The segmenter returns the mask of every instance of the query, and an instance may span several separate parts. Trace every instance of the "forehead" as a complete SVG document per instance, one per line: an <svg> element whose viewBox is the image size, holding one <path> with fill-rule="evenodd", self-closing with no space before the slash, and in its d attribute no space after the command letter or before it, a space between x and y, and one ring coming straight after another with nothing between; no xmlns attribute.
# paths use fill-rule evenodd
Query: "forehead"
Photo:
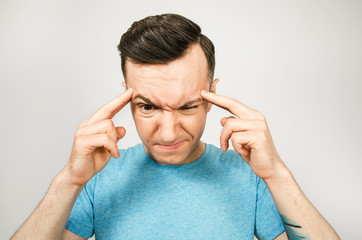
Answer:
<svg viewBox="0 0 362 240"><path fill-rule="evenodd" d="M203 51L199 45L192 45L184 56L169 63L165 64L141 64L130 61L126 61L126 79L128 87L132 87L134 90L134 96L141 95L160 105L177 106L183 103L200 97L200 91L203 89L208 89L209 85L208 70L207 61Z"/></svg>

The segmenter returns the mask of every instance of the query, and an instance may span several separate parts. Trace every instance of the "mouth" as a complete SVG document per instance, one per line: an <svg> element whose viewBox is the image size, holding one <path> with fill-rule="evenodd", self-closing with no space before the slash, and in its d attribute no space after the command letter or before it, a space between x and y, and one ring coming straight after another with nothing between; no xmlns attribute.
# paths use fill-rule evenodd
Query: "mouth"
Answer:
<svg viewBox="0 0 362 240"><path fill-rule="evenodd" d="M157 144L157 146L163 149L168 150L175 150L181 147L185 142L186 141L180 141L180 142L173 144Z"/></svg>

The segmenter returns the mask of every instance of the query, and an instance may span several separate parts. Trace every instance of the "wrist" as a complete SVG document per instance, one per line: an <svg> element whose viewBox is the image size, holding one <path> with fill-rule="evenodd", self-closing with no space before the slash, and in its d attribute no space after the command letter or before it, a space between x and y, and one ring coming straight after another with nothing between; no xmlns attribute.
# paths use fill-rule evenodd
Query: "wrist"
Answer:
<svg viewBox="0 0 362 240"><path fill-rule="evenodd" d="M52 185L56 186L56 189L63 189L69 192L73 192L79 193L82 189L85 186L81 184L77 184L72 181L70 173L67 170L67 168L65 168L60 172L59 172L53 180Z"/></svg>
<svg viewBox="0 0 362 240"><path fill-rule="evenodd" d="M294 178L291 172L282 161L281 158L280 160L276 162L274 170L272 175L269 177L265 179L263 179L265 183L269 186L271 185L285 183L285 182L289 182L293 179L294 182Z"/></svg>

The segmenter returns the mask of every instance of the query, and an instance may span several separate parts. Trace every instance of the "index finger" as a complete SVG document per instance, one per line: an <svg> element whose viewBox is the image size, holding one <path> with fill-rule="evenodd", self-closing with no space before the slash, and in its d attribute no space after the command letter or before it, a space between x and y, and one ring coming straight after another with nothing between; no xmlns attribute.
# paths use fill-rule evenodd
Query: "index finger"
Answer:
<svg viewBox="0 0 362 240"><path fill-rule="evenodd" d="M88 123L90 124L103 120L107 119L111 119L129 102L132 97L133 93L133 89L129 87L126 91L121 94L104 105L99 109L88 119Z"/></svg>
<svg viewBox="0 0 362 240"><path fill-rule="evenodd" d="M250 119L254 119L255 117L255 110L252 109L234 99L228 97L204 90L202 90L201 93L201 97L208 101L209 102L230 112L239 118Z"/></svg>

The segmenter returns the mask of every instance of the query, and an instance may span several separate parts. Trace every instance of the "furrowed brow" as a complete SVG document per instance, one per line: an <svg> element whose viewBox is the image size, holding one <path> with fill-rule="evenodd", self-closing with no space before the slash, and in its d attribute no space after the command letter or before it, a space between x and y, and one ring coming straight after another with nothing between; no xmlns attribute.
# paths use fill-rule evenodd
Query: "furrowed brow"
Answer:
<svg viewBox="0 0 362 240"><path fill-rule="evenodd" d="M193 106L194 105L200 104L204 102L205 100L201 98L198 98L191 100L183 104L180 108ZM152 105L156 107L159 107L155 104L149 99L141 95L137 95L133 98L132 102L133 101L136 99L140 99L146 103L150 105Z"/></svg>
<svg viewBox="0 0 362 240"><path fill-rule="evenodd" d="M145 97L141 95L136 95L133 99L132 101L138 98L142 100L148 104L155 106L157 106L153 103L152 102L152 101Z"/></svg>
<svg viewBox="0 0 362 240"><path fill-rule="evenodd" d="M187 102L180 107L186 107L194 105L200 104L204 102L204 99L200 98L196 98L198 99L194 99L192 100Z"/></svg>

